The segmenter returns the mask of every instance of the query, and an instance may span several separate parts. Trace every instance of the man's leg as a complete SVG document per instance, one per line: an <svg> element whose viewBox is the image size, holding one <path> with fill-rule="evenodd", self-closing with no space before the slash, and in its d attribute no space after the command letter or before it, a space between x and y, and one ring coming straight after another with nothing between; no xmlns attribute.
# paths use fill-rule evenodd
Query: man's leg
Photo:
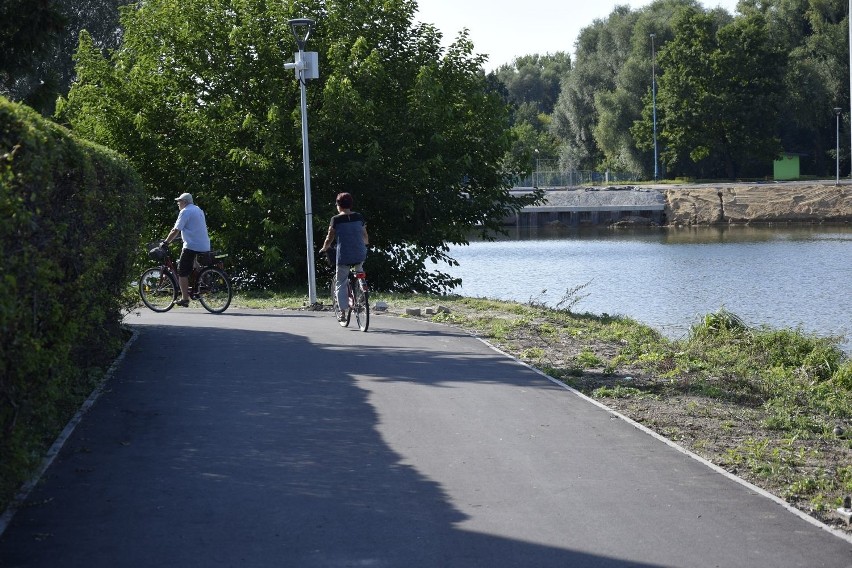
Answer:
<svg viewBox="0 0 852 568"><path fill-rule="evenodd" d="M181 294L181 298L180 302L183 304L187 304L190 300L189 291L189 276L192 270L196 253L188 249L183 249L178 262L178 277Z"/></svg>
<svg viewBox="0 0 852 568"><path fill-rule="evenodd" d="M189 278L181 276L179 278L179 285L181 292L181 301L190 301L189 290Z"/></svg>

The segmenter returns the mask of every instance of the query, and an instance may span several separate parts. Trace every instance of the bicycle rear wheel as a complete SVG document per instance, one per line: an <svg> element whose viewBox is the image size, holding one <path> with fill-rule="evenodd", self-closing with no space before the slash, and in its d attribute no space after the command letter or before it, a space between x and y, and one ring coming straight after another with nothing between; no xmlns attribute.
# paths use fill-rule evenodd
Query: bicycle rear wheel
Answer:
<svg viewBox="0 0 852 568"><path fill-rule="evenodd" d="M178 286L174 276L170 272L164 271L161 266L149 269L142 273L139 279L138 286L140 296L145 306L154 311L160 313L169 311L173 306L178 294Z"/></svg>
<svg viewBox="0 0 852 568"><path fill-rule="evenodd" d="M228 307L232 299L232 290L229 279L223 271L217 268L209 267L202 270L198 278L198 298L204 308L213 313L223 313Z"/></svg>
<svg viewBox="0 0 852 568"><path fill-rule="evenodd" d="M370 312L369 305L369 294L366 281L365 279L357 278L355 280L353 289L354 295L354 304L353 309L359 329L363 332L367 331L369 327Z"/></svg>
<svg viewBox="0 0 852 568"><path fill-rule="evenodd" d="M338 322L342 327L346 327L349 325L351 317L351 310L343 310L339 304L336 292L336 279L332 277L330 285L330 293L332 300L333 311Z"/></svg>

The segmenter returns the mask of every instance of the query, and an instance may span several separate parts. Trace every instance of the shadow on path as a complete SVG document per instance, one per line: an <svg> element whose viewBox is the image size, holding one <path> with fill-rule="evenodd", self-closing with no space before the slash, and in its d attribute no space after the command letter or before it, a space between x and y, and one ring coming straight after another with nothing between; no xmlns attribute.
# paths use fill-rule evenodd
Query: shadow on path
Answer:
<svg viewBox="0 0 852 568"><path fill-rule="evenodd" d="M425 381L414 369L428 361L441 363L430 384L444 387L463 376L469 381L495 381L495 369L507 364L500 358L473 367L464 355L397 349L393 358L386 348L375 346L349 352L337 345L317 345L287 332L147 325L102 393L0 540L0 566L7 567L324 567L558 567L578 566L624 568L649 565L459 528L469 517L455 506L439 484L419 472L388 445L378 429L380 418L359 380Z"/></svg>

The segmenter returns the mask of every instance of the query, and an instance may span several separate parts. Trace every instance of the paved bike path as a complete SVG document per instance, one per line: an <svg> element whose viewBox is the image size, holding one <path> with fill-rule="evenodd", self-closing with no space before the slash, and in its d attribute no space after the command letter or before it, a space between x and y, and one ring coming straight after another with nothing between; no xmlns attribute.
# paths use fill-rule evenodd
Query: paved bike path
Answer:
<svg viewBox="0 0 852 568"><path fill-rule="evenodd" d="M800 518L780 504L723 475L471 337L451 328L389 316L375 316L368 333L339 327L328 312L230 310L218 317L192 308L160 314L144 311L127 319L140 332L97 399L0 539L0 567L59 567L517 567L851 567L852 542Z"/></svg>

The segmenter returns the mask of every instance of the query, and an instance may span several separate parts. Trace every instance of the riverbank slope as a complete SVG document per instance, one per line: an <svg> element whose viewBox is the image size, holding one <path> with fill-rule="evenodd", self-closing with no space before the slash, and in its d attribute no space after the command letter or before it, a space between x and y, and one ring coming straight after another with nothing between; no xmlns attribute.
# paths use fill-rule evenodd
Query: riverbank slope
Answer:
<svg viewBox="0 0 852 568"><path fill-rule="evenodd" d="M815 182L742 183L732 183L674 186L669 188L655 187L665 194L666 203L665 214L666 224L676 226L724 224L773 223L852 223L852 185L835 185L834 181Z"/></svg>

